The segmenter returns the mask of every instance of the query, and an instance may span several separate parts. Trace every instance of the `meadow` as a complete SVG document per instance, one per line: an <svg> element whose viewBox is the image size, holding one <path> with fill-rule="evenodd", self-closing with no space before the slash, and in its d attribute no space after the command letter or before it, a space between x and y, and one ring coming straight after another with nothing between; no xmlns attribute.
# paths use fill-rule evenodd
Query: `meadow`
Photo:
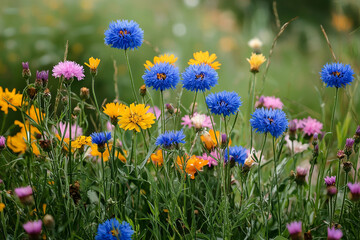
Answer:
<svg viewBox="0 0 360 240"><path fill-rule="evenodd" d="M359 19L351 9L359 9L359 4L351 1L330 5L316 17L301 8L295 10L282 1L275 2L260 1L236 3L204 2L194 0L145 2L141 1L115 3L111 1L38 1L39 6L23 0L20 4L8 1L1 17L0 60L0 239L277 239L360 239L360 201L359 160L360 134L358 85L360 68L359 51ZM318 5L314 4L311 10L316 12Z"/></svg>

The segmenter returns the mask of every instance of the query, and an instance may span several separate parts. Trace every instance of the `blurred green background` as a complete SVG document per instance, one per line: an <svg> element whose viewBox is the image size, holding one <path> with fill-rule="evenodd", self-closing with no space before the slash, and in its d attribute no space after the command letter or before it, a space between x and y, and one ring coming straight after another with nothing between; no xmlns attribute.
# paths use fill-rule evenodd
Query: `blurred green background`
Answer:
<svg viewBox="0 0 360 240"><path fill-rule="evenodd" d="M111 101L115 98L113 60L117 61L119 95L121 100L129 103L133 100L123 51L111 48L104 44L104 32L111 21L119 19L132 19L139 23L144 32L145 43L138 49L129 53L134 76L136 80L136 87L143 85L144 62L161 53L174 53L178 58L177 65L182 72L193 53L200 50L216 53L221 64L219 84L212 90L235 90L243 97L244 106L247 106L248 86L250 74L247 59L252 51L247 42L254 37L258 37L263 43L262 52L267 58L274 38L279 31L273 8L273 1L257 0L240 0L236 1L224 0L101 0L2 0L0 11L0 86L21 89L25 86L21 74L21 62L28 60L34 77L36 70L51 70L53 66L63 59L66 41L69 41L68 59L83 64L92 56L101 59L96 85L98 99ZM331 1L327 0L277 0L277 9L281 26L292 18L297 17L280 37L274 50L265 85L262 85L262 75L265 69L265 64L261 69L257 89L263 89L263 95L274 95L281 98L285 105L285 110L294 117L303 117L310 115L319 119L321 110L319 96L323 96L327 104L327 110L331 106L334 89L324 89L318 74L324 64L333 60L320 28L321 23L327 32L337 57L342 62L351 64L358 75L360 67L360 1L356 0ZM84 81L73 83L73 90L77 91L84 86L91 87L91 79L88 69L85 65L87 75ZM193 100L193 93L184 91L183 96L185 107ZM50 78L50 90L55 96L57 80ZM347 99L343 96L340 106L344 113ZM168 91L169 99L174 91Z"/></svg>

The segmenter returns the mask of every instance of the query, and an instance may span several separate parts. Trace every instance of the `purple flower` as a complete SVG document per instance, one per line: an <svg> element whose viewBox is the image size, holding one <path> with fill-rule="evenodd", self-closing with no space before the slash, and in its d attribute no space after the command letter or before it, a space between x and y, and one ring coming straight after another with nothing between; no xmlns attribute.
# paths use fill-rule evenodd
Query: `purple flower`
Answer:
<svg viewBox="0 0 360 240"><path fill-rule="evenodd" d="M60 135L60 137L69 138L69 133L70 133L69 129L69 125L66 129L66 126L68 124L60 122L58 127L59 127L60 132L59 133L57 129L54 129L54 131L55 133ZM72 140L74 140L78 137L84 134L82 128L75 123L71 127L71 134ZM65 132L65 136L64 134ZM65 131L66 130L66 133Z"/></svg>
<svg viewBox="0 0 360 240"><path fill-rule="evenodd" d="M334 186L336 182L336 176L332 176L330 177L328 176L324 178L325 182L326 185L329 186Z"/></svg>
<svg viewBox="0 0 360 240"><path fill-rule="evenodd" d="M29 68L29 63L27 62L22 62L23 71L24 70L28 70Z"/></svg>
<svg viewBox="0 0 360 240"><path fill-rule="evenodd" d="M22 198L32 195L33 191L32 193L32 189L31 186L27 186L27 187L14 188L16 189L14 190L16 195L21 199Z"/></svg>
<svg viewBox="0 0 360 240"><path fill-rule="evenodd" d="M301 239L302 231L302 222L300 221L298 222L292 222L289 224L287 224L287 228L289 232L291 239Z"/></svg>
<svg viewBox="0 0 360 240"><path fill-rule="evenodd" d="M353 147L355 140L352 138L348 138L346 139L346 143L345 147L351 149Z"/></svg>
<svg viewBox="0 0 360 240"><path fill-rule="evenodd" d="M216 159L215 158L219 159L221 158L220 154L217 153L219 152L213 151L209 154L209 155L205 153L199 158L201 158L205 160L208 160L208 166L210 167L219 165L218 164L218 163Z"/></svg>
<svg viewBox="0 0 360 240"><path fill-rule="evenodd" d="M63 77L68 80L69 80L75 77L79 80L82 80L85 76L83 67L76 63L72 61L66 61L62 62L59 62L53 69L53 73L52 75L57 78Z"/></svg>
<svg viewBox="0 0 360 240"><path fill-rule="evenodd" d="M356 201L358 201L360 198L360 183L354 183L354 184L349 182L348 184L347 184L350 190L351 196L351 200Z"/></svg>
<svg viewBox="0 0 360 240"><path fill-rule="evenodd" d="M296 169L296 178L295 180L297 184L301 185L305 183L305 178L307 174L308 170L308 169L303 168L299 166Z"/></svg>
<svg viewBox="0 0 360 240"><path fill-rule="evenodd" d="M356 133L355 134L359 136L360 136L360 124L358 127L357 125Z"/></svg>
<svg viewBox="0 0 360 240"><path fill-rule="evenodd" d="M160 119L159 118L161 114L161 110L156 106L152 107L150 107L147 112L149 113L153 113L156 117L156 119Z"/></svg>
<svg viewBox="0 0 360 240"><path fill-rule="evenodd" d="M39 79L43 81L47 81L48 80L48 76L49 72L48 70L46 71L39 71L41 72L37 71L36 74L36 79Z"/></svg>
<svg viewBox="0 0 360 240"><path fill-rule="evenodd" d="M30 239L37 239L39 236L41 232L42 228L42 221L40 220L36 221L33 221L35 222L30 221L23 225L23 227L26 232L29 236Z"/></svg>
<svg viewBox="0 0 360 240"><path fill-rule="evenodd" d="M186 116L182 117L182 121L181 125L186 126L190 127L189 128L193 127L197 129L208 128L212 128L211 120L210 117L204 114L194 113L195 114L191 117L190 115L184 115Z"/></svg>
<svg viewBox="0 0 360 240"><path fill-rule="evenodd" d="M275 109L281 109L283 108L283 104L280 99L273 96L261 96L257 102L255 103L255 107L258 108L264 107L270 109L270 108Z"/></svg>
<svg viewBox="0 0 360 240"><path fill-rule="evenodd" d="M4 136L0 136L0 150L5 148L6 147L5 143L6 145L6 138Z"/></svg>
<svg viewBox="0 0 360 240"><path fill-rule="evenodd" d="M323 126L323 124L315 119L314 119L310 117L300 120L296 119L294 120L297 126L297 129L299 129L303 130L304 134L310 136L316 133L320 134Z"/></svg>
<svg viewBox="0 0 360 240"><path fill-rule="evenodd" d="M334 227L330 228L327 228L328 235L327 238L329 240L340 240L342 238L343 234L341 230L339 229L337 229Z"/></svg>

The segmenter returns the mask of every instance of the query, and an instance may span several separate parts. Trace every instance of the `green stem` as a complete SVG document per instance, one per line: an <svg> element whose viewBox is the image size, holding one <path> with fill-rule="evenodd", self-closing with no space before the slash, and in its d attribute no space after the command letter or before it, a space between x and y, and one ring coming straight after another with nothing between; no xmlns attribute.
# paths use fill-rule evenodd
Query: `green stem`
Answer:
<svg viewBox="0 0 360 240"><path fill-rule="evenodd" d="M193 116L196 103L196 102L198 91L196 91L195 94L192 107L191 116L192 117Z"/></svg>
<svg viewBox="0 0 360 240"><path fill-rule="evenodd" d="M162 126L162 133L165 133L166 128L165 123L166 125L165 115L164 102L163 91L160 91L161 105L161 110Z"/></svg>
<svg viewBox="0 0 360 240"><path fill-rule="evenodd" d="M71 117L72 119L71 112L71 84L69 84L68 87L68 116L69 134L69 147L68 151L69 157L69 166L70 184L72 184L72 160L71 143L72 136L71 121Z"/></svg>
<svg viewBox="0 0 360 240"><path fill-rule="evenodd" d="M340 172L341 168L341 161L342 160L338 159L339 163L338 165L338 169L336 179L336 188L339 189L340 176L341 172L340 174L341 170ZM334 204L333 209L333 214L335 214L337 200L337 196L335 196Z"/></svg>
<svg viewBox="0 0 360 240"><path fill-rule="evenodd" d="M4 115L1 128L0 133L1 136L3 133L3 132L5 125L7 116L8 115L4 113Z"/></svg>
<svg viewBox="0 0 360 240"><path fill-rule="evenodd" d="M263 197L261 189L261 161L263 153L264 148L266 143L267 134L265 132L264 139L261 150L260 157L258 161L258 183L260 198L260 205L263 219L267 230L267 220L265 216L263 204Z"/></svg>
<svg viewBox="0 0 360 240"><path fill-rule="evenodd" d="M345 200L347 191L347 186L346 186L348 179L348 173L347 171L345 177L344 192L343 197L341 210L339 219L339 223L341 223L341 221L343 213Z"/></svg>
<svg viewBox="0 0 360 240"><path fill-rule="evenodd" d="M138 99L136 92L135 87L134 81L132 73L131 68L129 61L128 54L127 55L127 50L124 51L127 64L129 74L131 82L132 89L134 97L134 100L135 98L136 102L139 102Z"/></svg>
<svg viewBox="0 0 360 240"><path fill-rule="evenodd" d="M106 198L107 200L106 195L106 188L105 173L105 169L103 157L103 152L101 152L101 158L102 174L103 187L104 199L104 203L105 205L106 206L106 200L107 202ZM107 208L105 207L105 209Z"/></svg>
<svg viewBox="0 0 360 240"><path fill-rule="evenodd" d="M101 115L99 107L96 96L95 91L95 75L92 75L92 92L94 100L96 107L96 111L97 109L98 116L100 123L101 128L102 128L101 117Z"/></svg>
<svg viewBox="0 0 360 240"><path fill-rule="evenodd" d="M273 144L274 162L274 169L276 189L277 200L278 208L278 216L279 226L278 233L280 236L281 232L281 225L282 227L281 215L280 200L278 183L277 168L276 148L275 145L275 137L273 137Z"/></svg>

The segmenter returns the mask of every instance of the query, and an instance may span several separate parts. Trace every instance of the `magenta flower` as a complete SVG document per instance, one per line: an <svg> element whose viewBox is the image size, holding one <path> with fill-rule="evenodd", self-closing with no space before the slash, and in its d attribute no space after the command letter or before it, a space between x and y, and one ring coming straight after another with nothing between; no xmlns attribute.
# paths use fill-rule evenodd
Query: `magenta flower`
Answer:
<svg viewBox="0 0 360 240"><path fill-rule="evenodd" d="M300 221L298 222L292 222L289 224L287 224L287 228L289 232L291 239L301 239L302 231L302 222Z"/></svg>
<svg viewBox="0 0 360 240"><path fill-rule="evenodd" d="M324 178L325 182L326 185L329 186L334 186L336 182L336 176L332 176L330 177L328 176Z"/></svg>
<svg viewBox="0 0 360 240"><path fill-rule="evenodd" d="M5 142L6 144L6 138L4 136L0 136L0 150L5 148L6 147Z"/></svg>
<svg viewBox="0 0 360 240"><path fill-rule="evenodd" d="M157 118L158 120L161 115L161 110L156 106L152 107L150 107L147 112L149 113L153 113L156 117L156 120Z"/></svg>
<svg viewBox="0 0 360 240"><path fill-rule="evenodd" d="M343 234L341 230L339 229L337 229L334 227L330 228L327 228L328 235L327 238L329 240L340 240L342 238Z"/></svg>
<svg viewBox="0 0 360 240"><path fill-rule="evenodd" d="M281 109L283 108L283 104L280 99L273 96L261 96L257 102L256 101L255 106L256 108L261 107L259 108L264 107L270 109L270 108L275 109Z"/></svg>
<svg viewBox="0 0 360 240"><path fill-rule="evenodd" d="M85 77L84 72L83 66L81 66L78 64L72 61L63 61L65 62L60 62L56 65L53 68L53 73L52 75L57 78L63 77L68 80L69 80L75 77L78 79L76 80L81 80Z"/></svg>
<svg viewBox="0 0 360 240"><path fill-rule="evenodd" d="M54 131L55 133L60 135L61 138L64 135L64 138L69 138L69 132L70 134L69 127L66 128L66 125L68 124L60 122L59 125L60 134L57 129L54 129ZM75 123L71 127L71 134L72 140L74 140L78 137L83 135L83 131L82 128ZM66 133L65 131L66 129ZM65 133L65 135L63 134Z"/></svg>
<svg viewBox="0 0 360 240"><path fill-rule="evenodd" d="M180 119L182 120L181 125L186 126L188 126L189 129L190 127L191 129L192 125L191 119L189 115L186 115Z"/></svg>
<svg viewBox="0 0 360 240"><path fill-rule="evenodd" d="M297 128L297 129L301 129L304 133L305 134L309 136L316 134L314 133L320 134L323 127L323 124L315 119L314 119L310 117L300 120L296 119L294 120L296 124Z"/></svg>
<svg viewBox="0 0 360 240"><path fill-rule="evenodd" d="M36 221L33 221L35 222L30 221L23 225L23 227L26 232L29 236L29 239L38 239L39 236L41 232L42 228L42 221L40 220Z"/></svg>
<svg viewBox="0 0 360 240"><path fill-rule="evenodd" d="M201 158L205 160L208 160L208 166L210 167L219 165L218 164L218 163L216 159L214 158L220 159L220 153L219 155L216 151L212 151L209 155L205 153L199 158Z"/></svg>
<svg viewBox="0 0 360 240"><path fill-rule="evenodd" d="M348 184L347 184L350 190L351 196L351 200L356 201L358 201L360 198L360 183L354 183L354 184L349 182Z"/></svg>
<svg viewBox="0 0 360 240"><path fill-rule="evenodd" d="M106 124L106 127L107 131L112 132L114 130L115 126L112 124L111 123L109 120Z"/></svg>
<svg viewBox="0 0 360 240"><path fill-rule="evenodd" d="M204 114L194 113L194 114L191 118L190 115L186 115L182 118L182 122L181 125L186 126L190 127L189 128L193 127L197 129L208 128L212 128L212 125L210 117Z"/></svg>
<svg viewBox="0 0 360 240"><path fill-rule="evenodd" d="M22 198L32 195L33 192L31 186L27 186L27 187L14 188L16 189L14 190L16 195L17 195L17 197L21 199Z"/></svg>

